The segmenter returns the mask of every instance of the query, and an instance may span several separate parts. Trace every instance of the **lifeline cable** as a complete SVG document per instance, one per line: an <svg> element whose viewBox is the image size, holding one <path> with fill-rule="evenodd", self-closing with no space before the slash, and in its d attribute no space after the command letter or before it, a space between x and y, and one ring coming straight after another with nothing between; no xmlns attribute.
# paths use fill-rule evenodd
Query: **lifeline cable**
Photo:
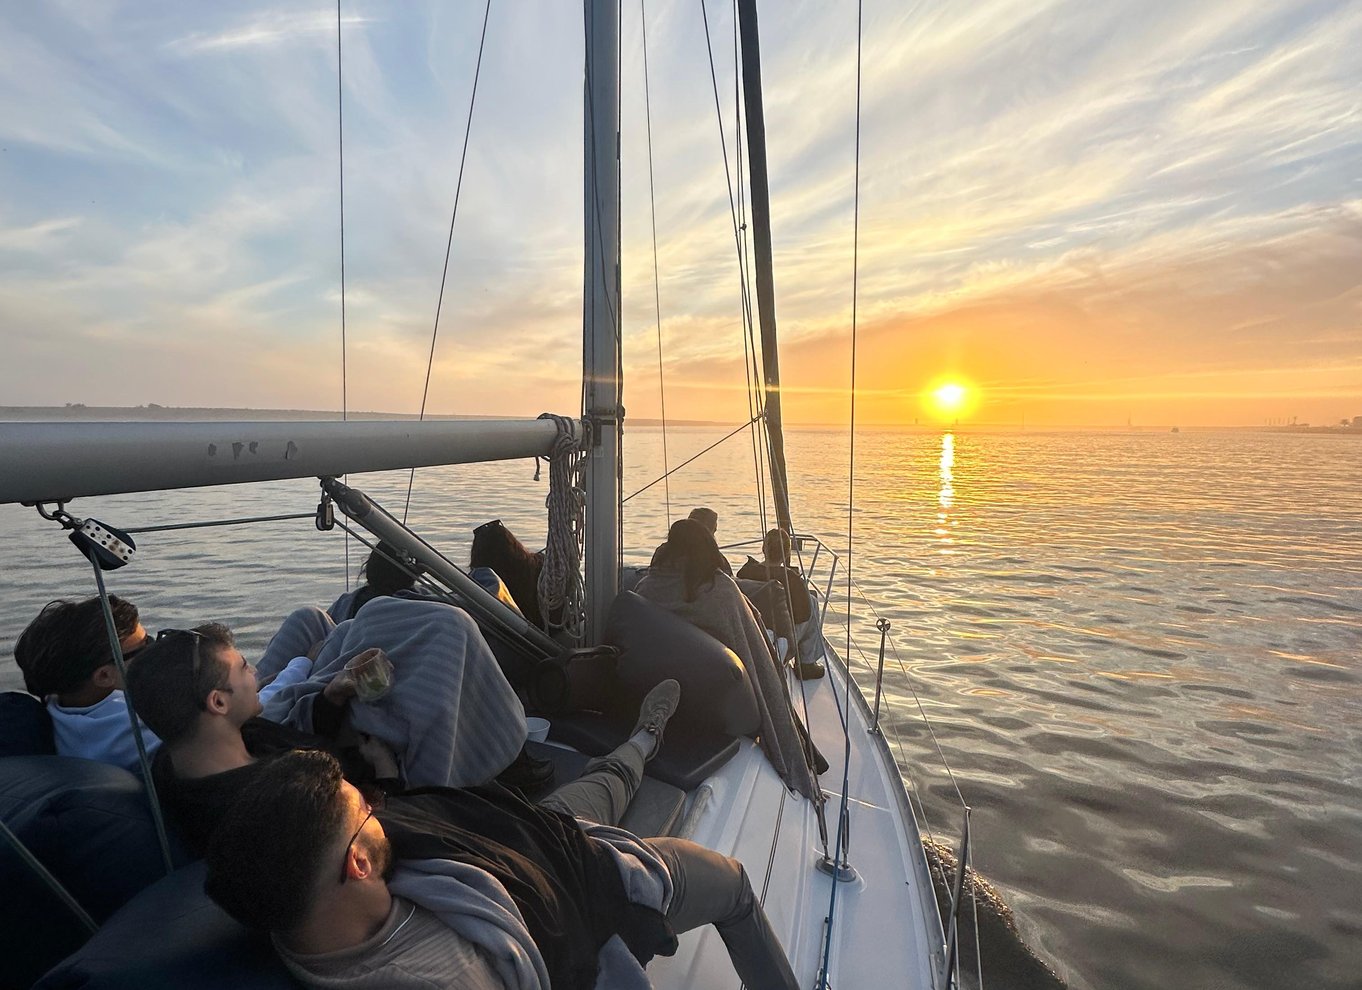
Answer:
<svg viewBox="0 0 1362 990"><path fill-rule="evenodd" d="M858 0L856 59L856 92L853 198L853 260L851 310L851 344L849 452L847 531L847 571L846 652L849 664L851 649L851 613L854 537L855 451L857 345L857 316L859 261L859 226L861 133L862 31L863 2ZM846 732L841 810L835 847L834 868L845 852L848 839L849 819L850 733ZM822 990L827 990L832 946L832 930L829 924L824 944L817 986ZM834 918L839 884L835 882L831 886L828 913L829 920ZM850 690L852 679L848 665L846 684L846 712L850 711Z"/></svg>

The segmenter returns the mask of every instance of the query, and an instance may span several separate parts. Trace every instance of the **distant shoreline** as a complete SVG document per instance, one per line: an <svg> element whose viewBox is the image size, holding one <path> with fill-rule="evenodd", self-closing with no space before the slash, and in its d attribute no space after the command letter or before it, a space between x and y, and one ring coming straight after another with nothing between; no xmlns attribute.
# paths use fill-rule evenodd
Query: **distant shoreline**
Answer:
<svg viewBox="0 0 1362 990"><path fill-rule="evenodd" d="M60 406L0 406L0 422L90 422L339 421L342 417L339 411L162 406L157 404L129 407L71 404ZM1186 426L1178 428L1163 426L1052 424L1021 425L1013 423L928 424L916 423L869 423L859 428L874 431L939 433L952 430L960 432L1034 433L1087 432L1146 434L1228 432L1346 436L1362 438L1362 427L1326 426ZM417 414L369 411L349 412L348 419L362 421L416 421ZM428 414L426 420L463 421L526 419L531 417L512 415ZM731 429L737 424L707 420L669 420L667 426ZM786 424L789 430L845 431L845 424L814 423ZM663 420L639 417L626 420L626 427L660 427Z"/></svg>

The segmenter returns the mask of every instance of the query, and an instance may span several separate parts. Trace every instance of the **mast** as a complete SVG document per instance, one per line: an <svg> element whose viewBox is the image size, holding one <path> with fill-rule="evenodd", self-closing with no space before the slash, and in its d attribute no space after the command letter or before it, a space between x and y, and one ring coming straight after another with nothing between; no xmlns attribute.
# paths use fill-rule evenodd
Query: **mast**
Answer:
<svg viewBox="0 0 1362 990"><path fill-rule="evenodd" d="M588 429L585 593L587 605L586 642L595 643L604 634L606 613L618 592L620 555L620 514L622 487L622 431L620 333L618 78L619 26L618 0L585 0L584 202L583 420Z"/></svg>
<svg viewBox="0 0 1362 990"><path fill-rule="evenodd" d="M789 534L792 530L783 436L773 273L769 194L756 0L738 0L743 85L749 165L749 173L757 284L757 297L763 361L764 405L771 476L778 526Z"/></svg>

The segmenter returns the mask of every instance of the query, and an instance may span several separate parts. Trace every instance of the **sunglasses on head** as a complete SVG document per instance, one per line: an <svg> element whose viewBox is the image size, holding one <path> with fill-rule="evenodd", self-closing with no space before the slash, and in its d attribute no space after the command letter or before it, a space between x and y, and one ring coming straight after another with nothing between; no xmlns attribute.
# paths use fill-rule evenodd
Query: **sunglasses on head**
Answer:
<svg viewBox="0 0 1362 990"><path fill-rule="evenodd" d="M200 643L207 638L204 634L192 629L161 629L156 636L156 643L176 637L188 637L192 640L191 657L191 682L197 689L201 668L201 656ZM205 708L205 699L201 698L197 702L200 708ZM135 652L139 652L145 645Z"/></svg>

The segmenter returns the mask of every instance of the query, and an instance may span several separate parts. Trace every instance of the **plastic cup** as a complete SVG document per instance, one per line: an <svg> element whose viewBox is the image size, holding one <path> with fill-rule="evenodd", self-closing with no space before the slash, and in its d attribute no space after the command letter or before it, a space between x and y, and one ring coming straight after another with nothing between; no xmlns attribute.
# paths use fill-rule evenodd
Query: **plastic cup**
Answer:
<svg viewBox="0 0 1362 990"><path fill-rule="evenodd" d="M536 717L526 717L526 723L529 741L542 742L546 741L551 726L551 722L547 719Z"/></svg>
<svg viewBox="0 0 1362 990"><path fill-rule="evenodd" d="M356 696L359 701L368 703L379 700L390 691L393 681L394 669L392 664L381 648L370 648L353 657L344 667L353 676L356 684Z"/></svg>

